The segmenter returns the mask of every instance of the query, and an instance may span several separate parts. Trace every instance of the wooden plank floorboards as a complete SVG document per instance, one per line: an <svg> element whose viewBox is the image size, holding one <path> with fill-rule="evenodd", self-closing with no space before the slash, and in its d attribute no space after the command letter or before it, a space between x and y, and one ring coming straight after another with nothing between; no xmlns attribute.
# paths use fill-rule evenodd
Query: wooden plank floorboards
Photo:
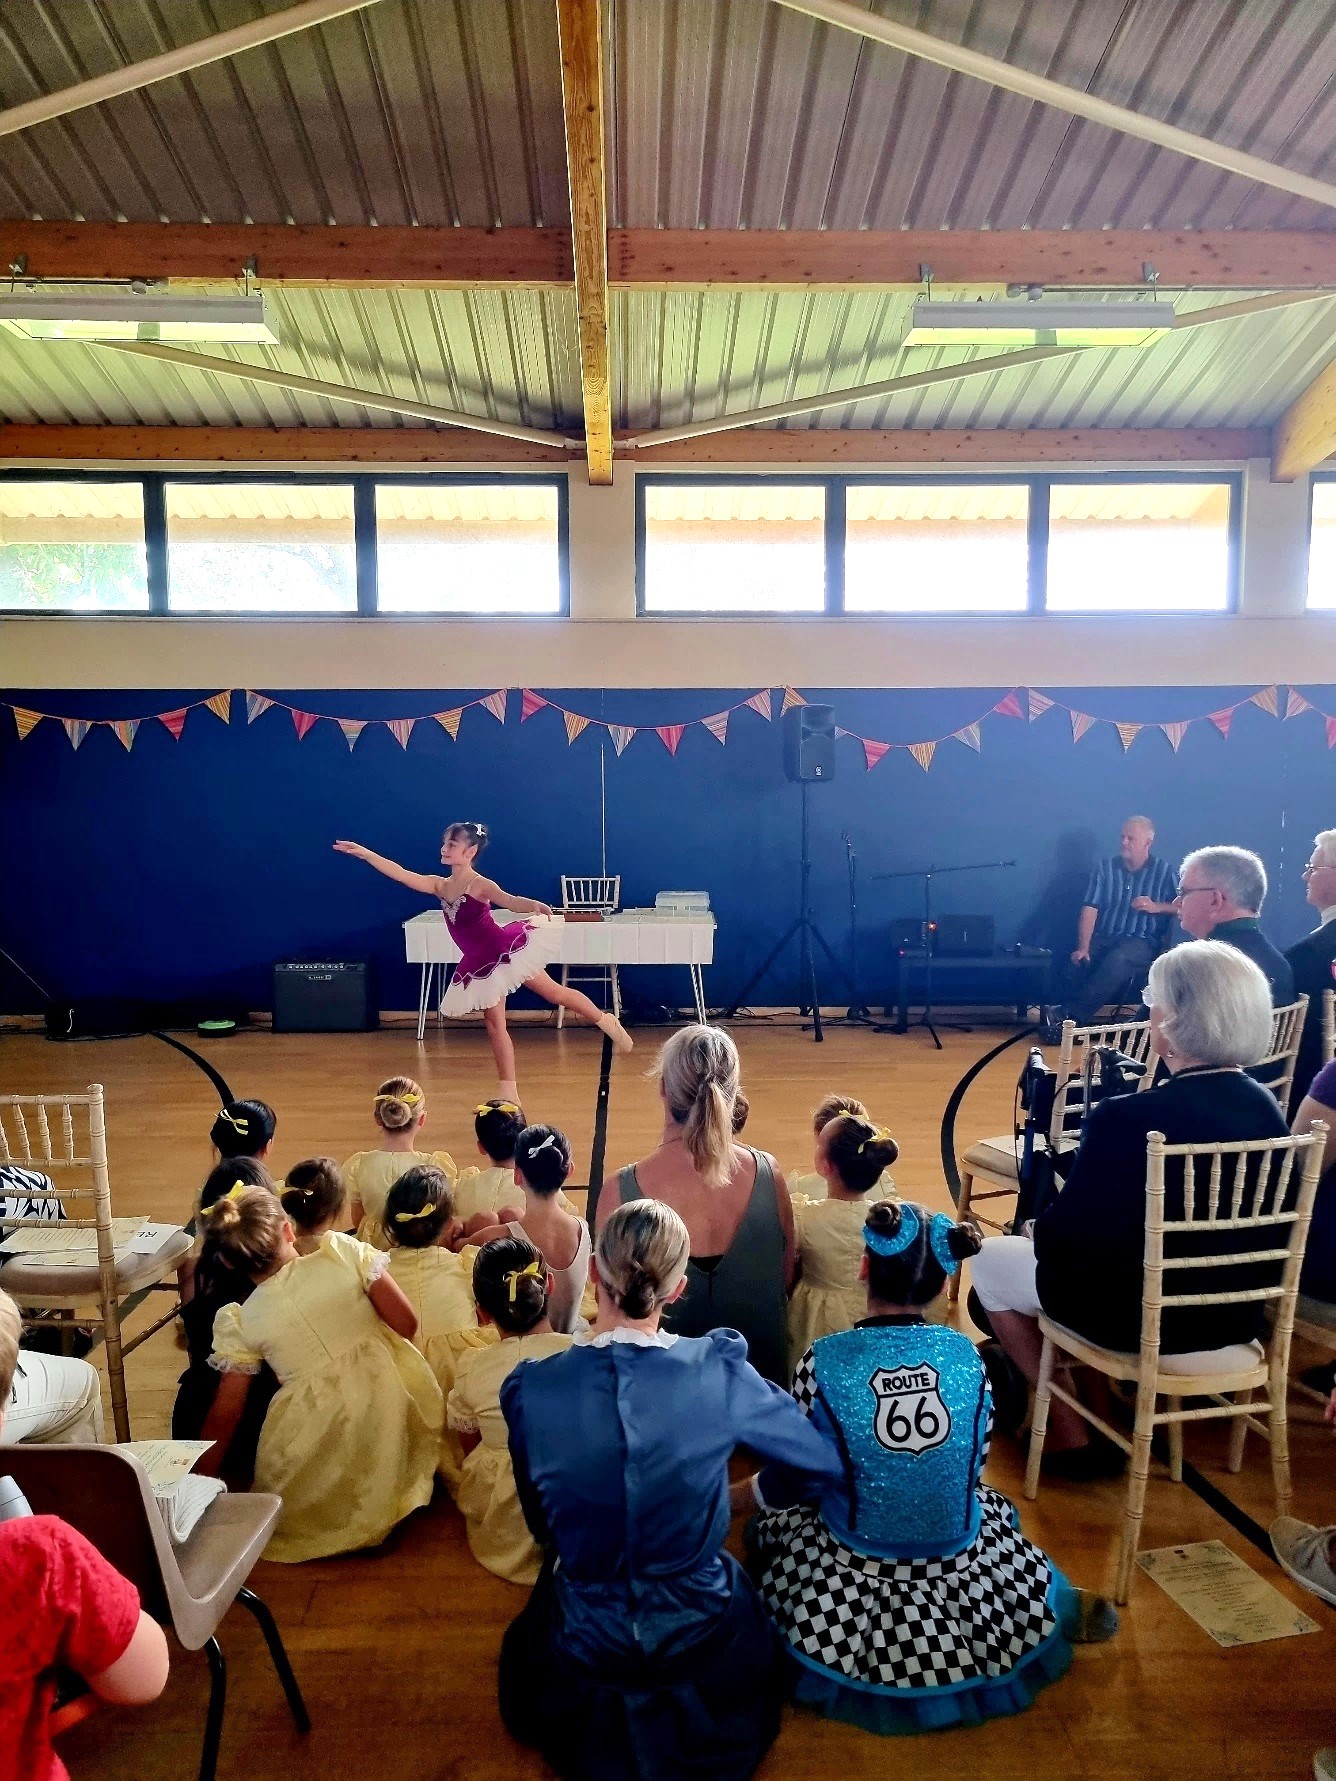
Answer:
<svg viewBox="0 0 1336 1781"><path fill-rule="evenodd" d="M1309 1775L1313 1749L1336 1741L1336 1700L1331 1685L1335 1615L1301 1592L1200 1501L1156 1470L1149 1491L1144 1546L1220 1537L1312 1615L1323 1631L1311 1637L1222 1652L1155 1588L1139 1581L1115 1643L1077 1651L1072 1672L1018 1719L907 1742L885 1741L792 1710L761 1774L765 1781L828 1777L860 1781L912 1773L929 1764L998 1781L1041 1781L1080 1774L1108 1781L1235 1781ZM473 1564L454 1508L438 1499L379 1552L297 1567L261 1564L252 1581L276 1613L315 1722L307 1739L295 1734L255 1623L236 1609L223 1626L230 1689L219 1774L223 1781L301 1781L343 1774L479 1781L540 1777L544 1765L505 1736L495 1712L494 1666L501 1633L523 1597ZM411 1029L307 1037L246 1033L206 1049L238 1094L259 1094L278 1109L277 1166L316 1152L342 1157L370 1143L369 1099L380 1079L405 1070L427 1088L430 1142L471 1161L471 1105L493 1089L489 1058L479 1030L455 1025L418 1047ZM901 1142L900 1187L933 1205L949 1205L937 1151L941 1111L955 1080L1000 1034L948 1032L940 1055L921 1032L898 1039L834 1026L821 1049L790 1025L737 1025L753 1112L746 1137L791 1167L810 1167L809 1110L828 1089L859 1093ZM206 1078L152 1038L56 1046L31 1035L0 1038L0 1086L6 1092L105 1085L115 1208L183 1219L210 1160L206 1133L216 1104ZM203 1657L178 1654L164 1699L142 1713L104 1712L63 1740L62 1754L79 1781L176 1781L195 1774L208 1684ZM599 1054L594 1034L519 1025L516 1035L526 1110L569 1131L581 1176L589 1155ZM1078 1584L1109 1586L1123 1496L1118 1484L1049 1487L1023 1509L1024 1525ZM658 1034L643 1032L636 1054L615 1064L607 1151L610 1168L644 1153L660 1128L657 1095L644 1076ZM164 1433L182 1353L169 1329L151 1339L128 1363L136 1435ZM1188 1430L1187 1457L1263 1524L1270 1519L1270 1476L1261 1442L1251 1441L1243 1475L1229 1478L1220 1431ZM1296 1512L1318 1521L1336 1518L1331 1436L1309 1420L1293 1427ZM1019 1048L988 1069L965 1100L959 1142L1009 1129ZM989 1479L1020 1501L1020 1451L999 1440Z"/></svg>

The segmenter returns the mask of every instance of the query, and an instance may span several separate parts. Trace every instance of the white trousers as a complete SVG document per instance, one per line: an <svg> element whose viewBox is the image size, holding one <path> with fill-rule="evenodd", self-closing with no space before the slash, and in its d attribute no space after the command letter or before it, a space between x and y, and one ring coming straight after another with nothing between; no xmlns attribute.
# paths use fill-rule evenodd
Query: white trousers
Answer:
<svg viewBox="0 0 1336 1781"><path fill-rule="evenodd" d="M1033 1242L1027 1237L1005 1235L985 1239L979 1252L971 1261L971 1282L986 1312L1010 1311L1037 1318L1041 1310L1036 1287L1036 1263Z"/></svg>
<svg viewBox="0 0 1336 1781"><path fill-rule="evenodd" d="M94 1367L85 1360L20 1350L12 1395L0 1427L0 1446L29 1441L36 1443L100 1443L104 1440L100 1377Z"/></svg>

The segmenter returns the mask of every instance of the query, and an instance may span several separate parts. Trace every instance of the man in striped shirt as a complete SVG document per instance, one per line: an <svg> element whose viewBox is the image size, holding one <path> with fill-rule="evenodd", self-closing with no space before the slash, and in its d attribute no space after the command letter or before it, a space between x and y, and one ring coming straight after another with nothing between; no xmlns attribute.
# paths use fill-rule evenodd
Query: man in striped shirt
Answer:
<svg viewBox="0 0 1336 1781"><path fill-rule="evenodd" d="M1118 856L1100 861L1092 874L1078 921L1077 945L1071 955L1067 1012L1081 1025L1090 1022L1106 1002L1138 998L1145 971L1164 946L1170 918L1177 910L1177 877L1167 863L1153 855L1154 825L1147 816L1130 816L1121 829Z"/></svg>

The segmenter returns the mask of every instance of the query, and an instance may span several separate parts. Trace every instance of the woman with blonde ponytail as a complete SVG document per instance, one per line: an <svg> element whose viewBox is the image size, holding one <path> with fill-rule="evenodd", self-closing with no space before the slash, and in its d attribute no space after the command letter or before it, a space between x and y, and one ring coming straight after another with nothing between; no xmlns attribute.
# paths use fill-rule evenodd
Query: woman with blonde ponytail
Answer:
<svg viewBox="0 0 1336 1781"><path fill-rule="evenodd" d="M695 1024L679 1029L662 1047L654 1069L665 1111L662 1143L648 1156L605 1181L596 1216L599 1231L619 1205L641 1199L658 1200L673 1208L685 1225L690 1245L683 1292L665 1313L667 1328L682 1336L699 1336L720 1328L736 1329L745 1338L751 1362L766 1379L786 1383L786 1295L795 1271L793 1211L783 1175L772 1156L734 1142L733 1119L739 1088L739 1056L733 1040L719 1028Z"/></svg>

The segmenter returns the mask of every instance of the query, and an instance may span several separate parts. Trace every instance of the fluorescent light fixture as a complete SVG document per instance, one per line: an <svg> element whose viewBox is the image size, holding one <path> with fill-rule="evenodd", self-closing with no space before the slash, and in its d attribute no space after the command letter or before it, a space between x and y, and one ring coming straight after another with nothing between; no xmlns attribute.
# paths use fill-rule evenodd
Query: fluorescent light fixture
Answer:
<svg viewBox="0 0 1336 1781"><path fill-rule="evenodd" d="M1171 303L1157 301L1063 302L1035 299L1018 301L916 302L911 327L903 343L907 346L996 345L1039 346L1116 346L1144 344L1175 327L1175 310Z"/></svg>
<svg viewBox="0 0 1336 1781"><path fill-rule="evenodd" d="M0 295L0 322L11 332L31 340L88 342L107 341L196 343L279 344L262 294L222 296L117 293L113 295L83 294L59 295L36 293Z"/></svg>

